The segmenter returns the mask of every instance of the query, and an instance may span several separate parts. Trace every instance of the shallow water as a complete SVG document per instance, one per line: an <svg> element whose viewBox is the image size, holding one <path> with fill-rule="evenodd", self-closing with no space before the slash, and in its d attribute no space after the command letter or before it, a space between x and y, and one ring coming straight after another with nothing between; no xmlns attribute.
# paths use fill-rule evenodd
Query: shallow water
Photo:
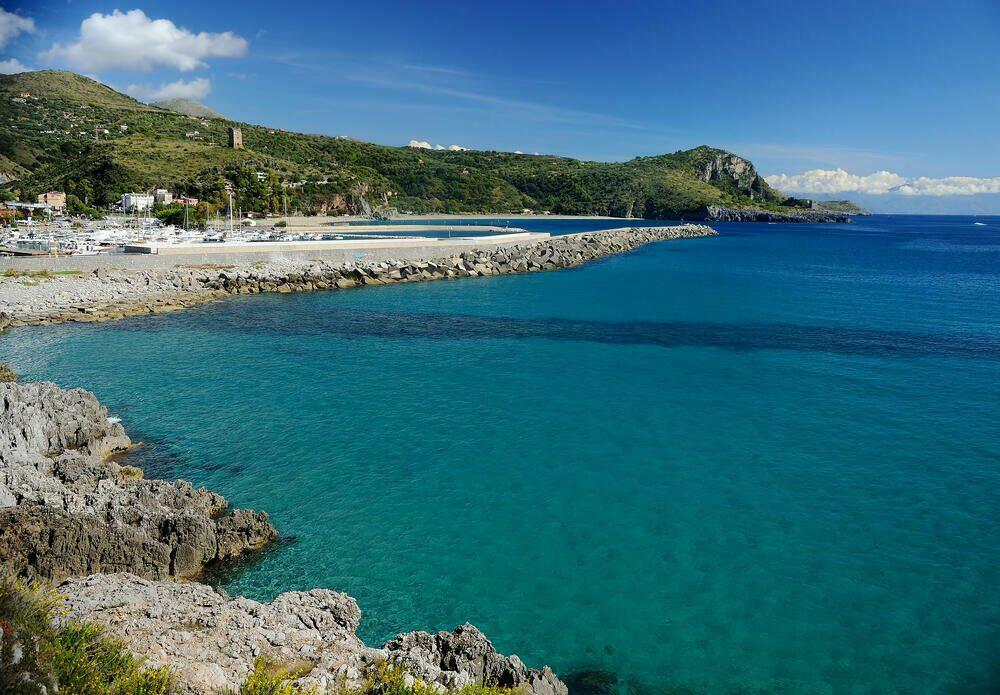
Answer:
<svg viewBox="0 0 1000 695"><path fill-rule="evenodd" d="M266 509L289 542L226 582L227 590L266 600L284 590L328 585L356 596L364 612L361 634L374 644L404 629L450 629L467 620L479 625L501 649L565 675L589 670L590 681L616 680L623 691L854 693L996 692L999 688L1000 417L1000 219L876 217L845 226L722 224L719 238L667 242L569 271L314 294L239 297L179 314L99 324L15 330L0 339L0 357L28 376L91 388L147 444L138 458L151 474L183 477L218 490L240 505Z"/></svg>

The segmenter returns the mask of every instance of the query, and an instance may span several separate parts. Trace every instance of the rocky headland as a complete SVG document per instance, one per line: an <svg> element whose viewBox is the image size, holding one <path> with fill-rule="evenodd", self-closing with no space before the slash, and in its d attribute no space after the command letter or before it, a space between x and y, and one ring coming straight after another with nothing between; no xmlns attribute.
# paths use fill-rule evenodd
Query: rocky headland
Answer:
<svg viewBox="0 0 1000 695"><path fill-rule="evenodd" d="M710 205L705 208L704 220L719 222L760 222L815 223L847 223L851 221L852 214L830 210L809 210L781 212L756 208L744 208L738 209L717 205Z"/></svg>
<svg viewBox="0 0 1000 695"><path fill-rule="evenodd" d="M689 224L665 227L641 227L559 236L535 243L474 249L442 259L400 259L377 263L337 264L321 261L280 260L248 262L240 265L182 265L161 269L124 270L100 268L85 275L56 275L24 281L15 275L0 278L0 330L9 326L37 325L62 322L89 322L114 320L133 315L171 312L230 295L276 292L281 293L335 290L400 283L532 272L568 268L614 254L623 253L655 241L716 235L715 231L704 225Z"/></svg>

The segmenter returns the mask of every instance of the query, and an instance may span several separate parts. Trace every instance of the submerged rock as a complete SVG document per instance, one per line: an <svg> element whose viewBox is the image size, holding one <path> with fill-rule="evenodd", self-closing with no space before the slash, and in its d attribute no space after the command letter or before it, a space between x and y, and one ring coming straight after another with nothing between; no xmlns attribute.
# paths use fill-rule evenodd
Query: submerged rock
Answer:
<svg viewBox="0 0 1000 695"><path fill-rule="evenodd" d="M18 375L6 364L0 362L0 382L10 382L18 380Z"/></svg>
<svg viewBox="0 0 1000 695"><path fill-rule="evenodd" d="M228 504L222 496L182 481L145 480L140 470L107 459L110 455L127 450L132 444L124 430L91 393L78 389L64 390L52 383L0 383L0 562L17 575L58 581L67 577L98 572L130 572L150 578L196 577L206 564L231 558L267 543L277 535L264 514L246 510L227 512Z"/></svg>

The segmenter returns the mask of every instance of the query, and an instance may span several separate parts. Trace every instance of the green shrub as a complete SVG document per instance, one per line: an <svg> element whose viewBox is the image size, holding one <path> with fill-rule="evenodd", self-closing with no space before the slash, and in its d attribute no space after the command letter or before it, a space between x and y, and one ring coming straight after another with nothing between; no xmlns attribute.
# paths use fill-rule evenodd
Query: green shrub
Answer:
<svg viewBox="0 0 1000 695"><path fill-rule="evenodd" d="M253 671L241 687L237 695L440 695L437 687L422 680L408 677L406 671L400 667L383 663L376 668L359 688L345 688L326 694L315 688L298 688L292 681L309 673L295 670L294 665L260 658L256 663ZM448 691L452 695L523 695L523 689L510 689L474 684Z"/></svg>
<svg viewBox="0 0 1000 695"><path fill-rule="evenodd" d="M57 624L60 599L55 592L33 582L26 582L8 577L0 581L0 625L3 629L2 658L0 665L0 692L32 694L57 691L64 695L165 695L173 690L173 677L166 668L149 669L120 641L106 636L102 628L91 623L72 621ZM19 660L13 657L18 651L22 655Z"/></svg>

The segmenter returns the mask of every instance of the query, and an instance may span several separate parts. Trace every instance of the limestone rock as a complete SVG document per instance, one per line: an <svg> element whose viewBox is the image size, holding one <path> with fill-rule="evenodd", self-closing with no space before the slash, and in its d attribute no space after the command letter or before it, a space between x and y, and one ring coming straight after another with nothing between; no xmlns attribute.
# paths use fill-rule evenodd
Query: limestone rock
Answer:
<svg viewBox="0 0 1000 695"><path fill-rule="evenodd" d="M567 688L547 666L541 671L527 668L516 655L506 656L499 654L483 633L468 622L450 633L441 631L435 634L420 631L399 635L383 647L394 662L402 664L409 672L430 682L436 682L451 688L457 688L479 681L488 685L510 688L524 687L537 695L567 695Z"/></svg>
<svg viewBox="0 0 1000 695"><path fill-rule="evenodd" d="M97 621L155 666L168 665L178 674L184 692L201 693L237 688L261 657L275 662L306 667L308 672L295 682L300 685L327 688L358 687L369 672L385 659L401 665L414 675L449 688L475 682L524 687L530 695L566 695L567 687L548 670L527 669L516 656L499 655L483 634L470 624L436 635L419 632L399 636L380 649L369 648L355 635L362 615L353 597L325 589L280 594L272 603L261 603L244 598L231 598L202 584L146 580L131 574L100 574L63 582L57 589L66 597L67 617Z"/></svg>
<svg viewBox="0 0 1000 695"><path fill-rule="evenodd" d="M123 428L91 394L80 389L64 390L53 383L0 383L0 560L18 575L58 581L66 577L97 572L131 572L151 578L197 576L208 563L228 559L267 543L277 535L264 514L241 509L227 514L227 503L221 496L181 481L145 480L137 469L107 459L109 455L127 450L132 445Z"/></svg>

